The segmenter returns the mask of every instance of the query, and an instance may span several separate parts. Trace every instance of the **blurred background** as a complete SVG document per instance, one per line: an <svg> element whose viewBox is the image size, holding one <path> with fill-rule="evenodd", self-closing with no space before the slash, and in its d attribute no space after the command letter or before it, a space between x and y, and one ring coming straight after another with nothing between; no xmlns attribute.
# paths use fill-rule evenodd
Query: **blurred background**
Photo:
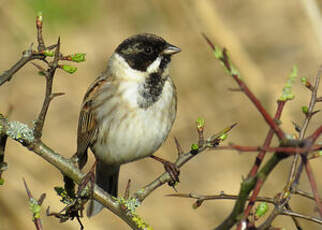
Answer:
<svg viewBox="0 0 322 230"><path fill-rule="evenodd" d="M259 1L251 0L198 0L163 1L133 0L114 1L110 0L77 1L21 0L0 0L0 73L13 65L32 42L36 44L35 16L39 10L44 13L44 36L47 45L54 44L60 35L62 45L61 52L66 55L78 52L86 52L87 62L77 65L78 70L73 76L58 70L55 80L54 91L67 93L53 101L49 110L44 130L43 142L66 157L70 157L76 150L76 129L81 100L88 86L105 67L108 59L117 45L128 36L142 32L154 32L184 50L173 58L171 72L177 87L179 104L176 122L168 139L155 155L174 161L177 156L173 139L175 135L187 151L192 143L196 143L195 121L199 116L206 119L206 137L234 123L239 122L226 142L244 145L261 145L268 129L262 118L245 96L239 92L231 92L227 88L235 88L236 84L225 72L223 68L214 58L212 52L201 36L201 32L206 33L212 41L227 48L244 79L270 113L275 114L276 100L280 95L292 66L296 64L299 70L299 77L305 76L311 81L322 63L322 32L320 12L322 8L322 2L311 0ZM34 229L22 178L26 179L35 197L39 197L42 192L47 194L42 215L44 229L80 229L76 221L59 224L57 219L45 216L45 207L50 206L52 211L59 211L62 207L52 187L62 185L61 175L57 170L35 154L13 141L8 141L5 159L10 168L4 173L5 184L0 191L0 229ZM246 176L255 159L256 153L239 153L232 151L208 151L201 154L184 166L181 171L180 183L176 189L181 193L218 194L222 191L229 194L237 194L242 177ZM208 201L196 210L192 209L192 200L167 197L164 195L174 193L172 188L164 186L148 197L137 211L154 229L210 229L222 222L232 209L233 201ZM0 90L0 113L6 113L12 105L11 120L17 120L31 125L40 110L45 88L45 80L37 74L36 68L29 63L10 82L3 85ZM155 160L146 159L122 166L119 189L122 195L128 179L132 180L132 192L141 187L163 172L163 167ZM310 93L298 82L294 85L295 100L288 102L282 117L282 129L291 134L295 134L291 121L301 124L304 118L300 107L308 104ZM260 195L274 196L281 191L286 182L291 162L290 158L278 165L265 184ZM106 210L92 219L82 218L85 229L128 229L127 225ZM314 202L294 196L290 203L295 211L316 216ZM321 168L322 159L314 159L311 163L322 194ZM274 226L296 229L290 218L280 216L274 222ZM317 114L311 122L308 133L321 124L321 114ZM299 187L305 191L312 192L304 173ZM299 220L304 229L322 229L319 225ZM93 163L92 156L89 165Z"/></svg>

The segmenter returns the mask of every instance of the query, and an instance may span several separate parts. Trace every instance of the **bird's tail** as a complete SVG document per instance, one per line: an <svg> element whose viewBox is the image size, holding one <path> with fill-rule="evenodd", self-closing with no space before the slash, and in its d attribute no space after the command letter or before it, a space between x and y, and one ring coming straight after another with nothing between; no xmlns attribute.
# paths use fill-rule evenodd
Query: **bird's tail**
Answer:
<svg viewBox="0 0 322 230"><path fill-rule="evenodd" d="M120 166L113 166L107 165L103 163L98 160L96 166L96 184L102 188L105 191L111 195L115 197L117 197L118 185L118 181ZM87 210L87 217L91 217L97 214L103 209L103 205L102 205L98 202L94 200L91 200L89 206Z"/></svg>

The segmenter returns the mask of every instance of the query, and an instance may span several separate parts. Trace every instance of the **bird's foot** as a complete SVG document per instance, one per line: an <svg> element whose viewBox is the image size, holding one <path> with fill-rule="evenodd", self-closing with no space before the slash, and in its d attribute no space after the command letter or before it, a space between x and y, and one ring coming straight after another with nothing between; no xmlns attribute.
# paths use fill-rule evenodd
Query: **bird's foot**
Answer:
<svg viewBox="0 0 322 230"><path fill-rule="evenodd" d="M90 193L92 194L94 187L93 185L95 184L95 174L96 160L95 162L88 173L85 175L80 184L78 190L78 194L76 194L80 196L83 190L87 185L89 182L90 184Z"/></svg>
<svg viewBox="0 0 322 230"><path fill-rule="evenodd" d="M179 178L180 170L176 165L176 164L166 160L152 155L151 158L152 158L162 163L166 171L170 175L171 181L167 182L169 183L167 184L175 189L175 185L180 182Z"/></svg>

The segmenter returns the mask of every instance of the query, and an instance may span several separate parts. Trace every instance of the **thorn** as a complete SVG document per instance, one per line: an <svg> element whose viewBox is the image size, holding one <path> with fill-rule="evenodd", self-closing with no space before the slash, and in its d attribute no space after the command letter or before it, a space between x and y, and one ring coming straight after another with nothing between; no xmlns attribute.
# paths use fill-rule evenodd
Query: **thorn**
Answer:
<svg viewBox="0 0 322 230"><path fill-rule="evenodd" d="M41 195L37 202L38 202L39 205L43 205L42 204L46 197L46 194L44 193L42 194Z"/></svg>
<svg viewBox="0 0 322 230"><path fill-rule="evenodd" d="M65 93L63 92L57 92L59 93L54 93L50 95L50 100L54 99L56 97L65 95Z"/></svg>
<svg viewBox="0 0 322 230"><path fill-rule="evenodd" d="M58 63L60 55L60 37L59 35L56 48L55 50L54 59L53 63L54 62L55 63L53 64L58 66Z"/></svg>
<svg viewBox="0 0 322 230"><path fill-rule="evenodd" d="M54 45L51 45L46 48L47 50L51 50L57 47L57 44L52 44Z"/></svg>
<svg viewBox="0 0 322 230"><path fill-rule="evenodd" d="M312 116L318 113L319 112L321 111L319 110L315 110L317 111L313 111L311 114L311 116Z"/></svg>
<svg viewBox="0 0 322 230"><path fill-rule="evenodd" d="M9 104L9 106L5 114L5 117L9 118L11 116L14 109L14 106L11 104Z"/></svg>
<svg viewBox="0 0 322 230"><path fill-rule="evenodd" d="M235 123L234 124L230 126L230 130L234 128L238 123L237 122Z"/></svg>
<svg viewBox="0 0 322 230"><path fill-rule="evenodd" d="M46 70L41 66L33 62L30 63L32 64L41 72L45 72Z"/></svg>
<svg viewBox="0 0 322 230"><path fill-rule="evenodd" d="M201 33L201 34L208 44L212 49L213 50L215 50L215 46L214 45L210 40L205 33Z"/></svg>
<svg viewBox="0 0 322 230"><path fill-rule="evenodd" d="M33 42L32 42L29 47L28 51L31 52L32 52Z"/></svg>
<svg viewBox="0 0 322 230"><path fill-rule="evenodd" d="M30 191L26 182L24 178L23 177L23 182L28 196L30 200L32 197L31 191Z"/></svg>
<svg viewBox="0 0 322 230"><path fill-rule="evenodd" d="M124 199L128 200L127 199L129 198L130 192L131 179L128 179L128 181L124 194Z"/></svg>
<svg viewBox="0 0 322 230"><path fill-rule="evenodd" d="M300 133L302 128L295 122L293 120L292 123L293 124L296 131L296 132Z"/></svg>
<svg viewBox="0 0 322 230"><path fill-rule="evenodd" d="M180 156L184 153L181 145L176 137L174 137L174 142L175 140L176 147L178 154L178 156Z"/></svg>

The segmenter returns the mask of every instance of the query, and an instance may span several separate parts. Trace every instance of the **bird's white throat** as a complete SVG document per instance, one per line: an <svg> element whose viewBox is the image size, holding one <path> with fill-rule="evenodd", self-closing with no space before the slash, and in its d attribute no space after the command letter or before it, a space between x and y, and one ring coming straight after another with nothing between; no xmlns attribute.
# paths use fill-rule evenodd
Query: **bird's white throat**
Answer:
<svg viewBox="0 0 322 230"><path fill-rule="evenodd" d="M116 53L114 53L111 57L109 63L109 68L113 75L121 79L132 80L140 82L144 82L145 78L149 76L149 74L154 73L159 71L160 66L162 59L161 57L157 57L148 67L146 71L142 71L136 70L130 67L129 65L122 56ZM167 66L164 70L164 73L168 74L168 69Z"/></svg>

